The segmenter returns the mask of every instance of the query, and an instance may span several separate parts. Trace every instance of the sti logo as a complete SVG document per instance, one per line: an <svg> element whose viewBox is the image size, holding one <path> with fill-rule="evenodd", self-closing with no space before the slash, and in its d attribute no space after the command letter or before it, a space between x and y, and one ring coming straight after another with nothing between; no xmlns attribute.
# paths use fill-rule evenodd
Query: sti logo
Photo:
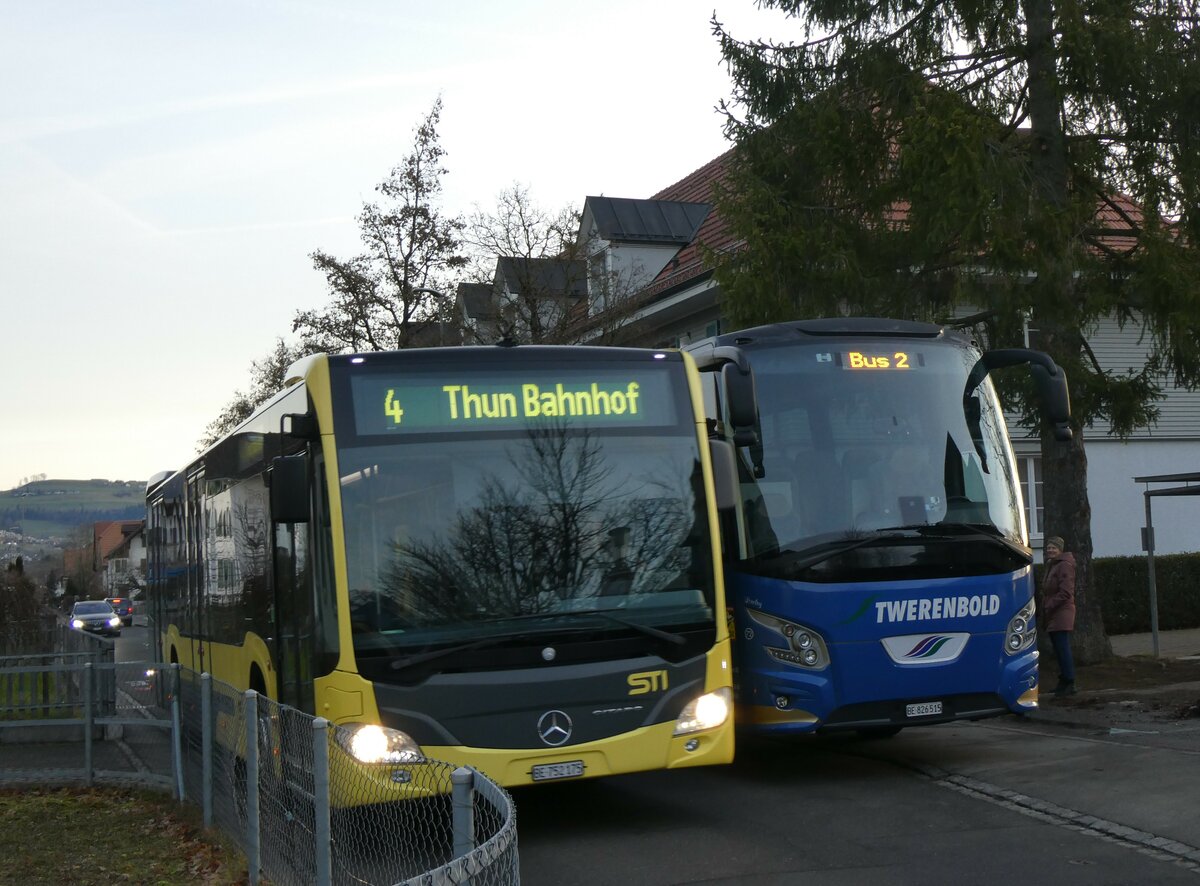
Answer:
<svg viewBox="0 0 1200 886"><path fill-rule="evenodd" d="M630 674L627 679L628 684L632 689L627 693L631 696L645 694L656 691L665 691L668 687L668 672L663 670Z"/></svg>

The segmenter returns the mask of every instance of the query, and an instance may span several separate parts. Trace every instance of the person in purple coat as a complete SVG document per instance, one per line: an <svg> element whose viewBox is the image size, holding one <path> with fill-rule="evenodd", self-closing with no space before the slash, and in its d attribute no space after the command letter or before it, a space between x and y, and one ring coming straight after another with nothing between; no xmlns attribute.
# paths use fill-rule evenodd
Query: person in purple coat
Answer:
<svg viewBox="0 0 1200 886"><path fill-rule="evenodd" d="M1042 583L1042 597L1047 629L1058 661L1060 674L1059 682L1053 691L1057 697L1076 694L1075 671L1071 647L1071 637L1074 627L1076 609L1075 604L1075 561L1073 553L1065 552L1063 538L1049 535L1044 542L1044 557L1046 568Z"/></svg>

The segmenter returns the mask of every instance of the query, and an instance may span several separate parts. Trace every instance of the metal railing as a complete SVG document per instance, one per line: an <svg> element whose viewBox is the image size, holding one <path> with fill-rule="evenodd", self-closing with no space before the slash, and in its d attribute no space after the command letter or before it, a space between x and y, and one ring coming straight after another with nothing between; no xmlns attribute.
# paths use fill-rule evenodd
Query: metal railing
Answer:
<svg viewBox="0 0 1200 886"><path fill-rule="evenodd" d="M263 874L274 884L511 884L520 882L515 815L510 796L479 772L428 759L396 764L359 764L348 754L349 734L332 723L173 665L162 671L152 664L73 661L61 653L50 664L0 659L0 742L19 731L27 743L38 729L53 737L49 744L0 743L0 783L82 782L86 784L134 781L162 788L200 807L206 825L218 827L245 851L252 884Z"/></svg>

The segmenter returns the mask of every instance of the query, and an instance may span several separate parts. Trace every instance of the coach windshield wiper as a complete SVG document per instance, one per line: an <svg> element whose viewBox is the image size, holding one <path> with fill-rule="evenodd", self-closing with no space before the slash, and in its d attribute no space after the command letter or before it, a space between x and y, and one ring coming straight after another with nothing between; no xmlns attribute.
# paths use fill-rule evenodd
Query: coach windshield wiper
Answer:
<svg viewBox="0 0 1200 886"><path fill-rule="evenodd" d="M801 571L831 558L882 540L900 539L907 537L898 531L874 532L867 535L824 542L798 550L782 549L777 556L781 559L786 558L786 564L789 569Z"/></svg>
<svg viewBox="0 0 1200 886"><path fill-rule="evenodd" d="M959 540L973 540L986 541L1000 545L1028 561L1032 562L1032 551L1009 538L1002 530L990 523L965 523L956 522L932 524L924 527L921 534L936 537L940 532Z"/></svg>

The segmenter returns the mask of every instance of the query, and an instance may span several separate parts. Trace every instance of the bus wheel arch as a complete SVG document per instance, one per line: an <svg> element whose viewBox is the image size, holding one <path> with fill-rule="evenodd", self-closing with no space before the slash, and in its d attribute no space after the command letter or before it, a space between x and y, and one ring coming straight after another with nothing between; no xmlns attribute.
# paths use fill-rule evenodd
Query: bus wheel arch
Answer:
<svg viewBox="0 0 1200 886"><path fill-rule="evenodd" d="M266 687L266 681L260 668L257 663L253 663L250 668L247 686L261 696L269 698Z"/></svg>

